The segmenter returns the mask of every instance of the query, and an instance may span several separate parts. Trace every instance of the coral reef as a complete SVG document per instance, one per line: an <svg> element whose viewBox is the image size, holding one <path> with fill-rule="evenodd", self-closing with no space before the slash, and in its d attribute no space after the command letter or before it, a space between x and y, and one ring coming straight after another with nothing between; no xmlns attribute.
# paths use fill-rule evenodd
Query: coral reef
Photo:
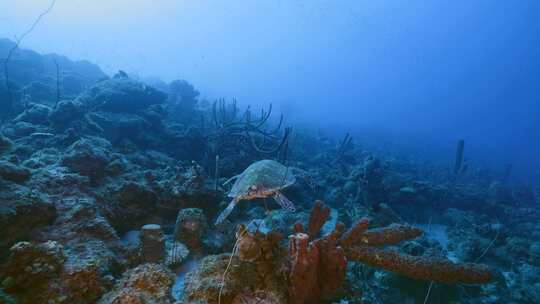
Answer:
<svg viewBox="0 0 540 304"><path fill-rule="evenodd" d="M0 175L4 180L13 181L11 182L21 183L29 179L31 174L30 170L24 167L16 165L11 162L5 161L0 161Z"/></svg>
<svg viewBox="0 0 540 304"><path fill-rule="evenodd" d="M521 182L477 165L477 161L461 162L459 174L454 174L453 166L442 166L420 159L390 156L382 151L371 151L348 133L342 139L309 129L286 129L282 117L273 118L271 107L255 116L255 110L235 102L199 100L199 92L185 80L152 86L120 72L110 79L92 64L18 49L17 54L27 62L13 61L10 65L14 105L8 114L2 105L5 86L0 86L0 237L0 302L26 303L374 303L537 303L540 298L540 235L537 185ZM226 182L263 158L284 164L272 181L296 206L293 213L263 199L274 192L245 183L241 193L255 203L238 205L232 215L218 227L210 223L231 200L232 184ZM55 59L60 69L60 100L57 93ZM147 224L159 225L160 229L139 230ZM0 57L8 44L0 39ZM296 181L282 189L289 176Z"/></svg>
<svg viewBox="0 0 540 304"><path fill-rule="evenodd" d="M125 273L123 276L110 292L104 295L98 302L103 304L114 303L120 304L127 303L172 303L171 290L174 278L173 274L166 268L158 264L143 264Z"/></svg>
<svg viewBox="0 0 540 304"><path fill-rule="evenodd" d="M237 256L231 256L228 254L222 254L205 257L197 268L191 272L187 274L186 280L184 301L188 303L231 303L251 294L262 293L275 299L279 299L277 303L287 303L286 288L282 279L282 275L272 260L266 260L262 258L256 261L244 261ZM224 272L228 265L228 270L224 276Z"/></svg>
<svg viewBox="0 0 540 304"><path fill-rule="evenodd" d="M51 108L45 105L36 103L29 106L20 114L12 121L17 122L23 122L30 123L36 125L47 125L49 122L48 118L51 112Z"/></svg>
<svg viewBox="0 0 540 304"><path fill-rule="evenodd" d="M193 122L198 119L197 115L196 106L198 102L198 97L200 94L190 83L185 80L175 80L170 83L168 89L169 92L168 97L168 102L171 108L169 112L170 117L176 121L183 122Z"/></svg>
<svg viewBox="0 0 540 304"><path fill-rule="evenodd" d="M231 166L238 167L247 167L248 164L259 159L277 156L279 158L285 155L289 136L293 130L290 128L283 129L283 116L281 116L276 127L269 130L268 123L272 114L272 105L266 110L262 109L259 117L256 118L249 106L242 115L235 99L232 103L228 103L224 100L218 100L213 103L211 111L207 118L210 122L210 130L207 131L208 149L207 154L214 157L218 155L226 161L220 162L223 167L221 171L225 174L231 174Z"/></svg>
<svg viewBox="0 0 540 304"><path fill-rule="evenodd" d="M193 252L203 252L203 239L207 231L208 227L207 221L202 209L196 208L186 208L179 211L176 219L174 235L176 240L181 242L186 245L189 250Z"/></svg>
<svg viewBox="0 0 540 304"><path fill-rule="evenodd" d="M111 145L107 140L97 137L86 137L88 138L83 138L72 144L67 150L62 160L62 164L75 172L93 179L97 179L103 176L106 165L110 162Z"/></svg>
<svg viewBox="0 0 540 304"><path fill-rule="evenodd" d="M490 281L492 276L490 270L483 266L472 264L455 264L447 260L442 260L435 258L413 257L395 252L381 250L376 247L398 244L403 241L417 237L422 234L421 230L409 226L395 225L386 228L367 230L369 223L367 219L361 220L344 233L344 224L338 223L333 232L318 239L314 239L318 234L322 225L328 217L329 209L319 201L314 204L309 223L309 234L304 233L300 224L294 229L298 232L290 237L291 271L289 275L289 294L293 303L312 303L331 296L341 285L344 281L347 261L358 261L401 274L412 278L445 283L466 283L471 284L486 283Z"/></svg>
<svg viewBox="0 0 540 304"><path fill-rule="evenodd" d="M9 152L9 151L13 145L12 141L1 134L0 135L0 155Z"/></svg>
<svg viewBox="0 0 540 304"><path fill-rule="evenodd" d="M0 210L0 258L4 258L8 251L9 247L19 240L23 240L28 239L33 230L51 224L54 220L56 216L56 211L55 207L46 196L35 194L30 196L24 187L18 186L11 186L6 188L2 187L8 191L3 191L0 195L2 202Z"/></svg>
<svg viewBox="0 0 540 304"><path fill-rule="evenodd" d="M10 250L11 256L7 263L5 272L6 278L3 282L4 288L9 292L22 292L29 289L36 291L40 290L42 291L48 287L47 282L57 277L62 267L65 260L65 256L63 252L63 247L55 241L50 241L45 243L34 245L27 242L21 242L14 245Z"/></svg>
<svg viewBox="0 0 540 304"><path fill-rule="evenodd" d="M459 283L480 284L488 283L492 277L491 271L485 266L474 264L456 264L448 260L435 257L415 257L400 253L379 249L379 247L394 245L406 240L418 237L422 234L422 230L404 225L394 225L390 227L368 230L369 220L363 219L346 231L342 223L337 223L333 231L318 238L321 228L328 218L329 208L317 200L312 210L308 225L309 234L304 231L303 225L297 223L294 228L295 233L289 236L288 252L280 243L282 235L275 232L262 233L258 229L252 232L245 226L240 226L237 232L237 243L232 257L225 255L209 257L202 261L201 266L188 276L190 283L186 286L189 299L200 299L212 303L219 295L218 280L222 277L224 286L221 291L222 303L231 303L234 298L244 295L238 285L248 284L250 292L262 291L287 296L289 303L318 303L331 299L345 283L347 266L350 261L358 261L412 278L451 284ZM266 278L247 277L250 272L264 274L268 266L275 268L273 282L282 282L276 285L268 285ZM232 265L225 263L227 256ZM287 286L286 292L282 286Z"/></svg>
<svg viewBox="0 0 540 304"><path fill-rule="evenodd" d="M22 303L42 303L70 301L80 303L93 303L101 296L107 283L102 281L99 268L94 264L80 265L72 265L66 263L67 259L63 246L53 240L35 245L26 242L21 242L16 244L10 249L11 255L6 265L4 273L5 277L2 284L6 291L19 297Z"/></svg>
<svg viewBox="0 0 540 304"><path fill-rule="evenodd" d="M57 89L62 92L62 96L68 98L76 96L82 92L84 88L93 84L98 80L106 77L99 67L86 61L73 61L65 57L54 54L42 55L30 50L16 48L16 43L7 39L0 39L0 58L7 58L11 51L11 59L6 67L6 71L9 76L9 93L3 84L0 88L0 117L14 117L24 110L25 104L28 100L50 106L58 101ZM57 68L61 69L61 73L57 70ZM6 83L3 78L2 83Z"/></svg>
<svg viewBox="0 0 540 304"><path fill-rule="evenodd" d="M118 113L133 113L147 108L152 105L163 103L166 98L165 94L155 89L140 82L135 81L125 76L120 76L118 74L114 78L99 82L89 89L77 97L77 101L82 103L86 107L98 111Z"/></svg>

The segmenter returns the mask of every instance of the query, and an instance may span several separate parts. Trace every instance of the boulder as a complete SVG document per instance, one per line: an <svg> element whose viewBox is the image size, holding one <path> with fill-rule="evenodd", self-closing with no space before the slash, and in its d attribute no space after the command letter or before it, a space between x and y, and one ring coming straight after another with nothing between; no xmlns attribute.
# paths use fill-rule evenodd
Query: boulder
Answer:
<svg viewBox="0 0 540 304"><path fill-rule="evenodd" d="M95 179L102 177L104 174L105 169L111 160L110 158L111 150L111 144L107 140L97 137L87 137L79 140L70 146L67 150L66 154L61 161L62 165L67 167L73 171L82 175Z"/></svg>
<svg viewBox="0 0 540 304"><path fill-rule="evenodd" d="M155 214L158 197L153 190L141 183L133 182L126 182L120 186L110 194L112 210L110 215L111 223L118 231L123 232L140 228L143 225Z"/></svg>
<svg viewBox="0 0 540 304"><path fill-rule="evenodd" d="M22 240L28 239L32 230L52 223L56 217L56 209L45 194L31 193L28 188L15 184L11 184L3 187L4 191L0 192L0 200L3 204L0 204L0 260L4 257L8 249L14 242Z"/></svg>
<svg viewBox="0 0 540 304"><path fill-rule="evenodd" d="M48 118L51 111L51 108L45 105L41 104L33 104L13 120L16 122L25 122L37 125L48 125L49 121Z"/></svg>
<svg viewBox="0 0 540 304"><path fill-rule="evenodd" d="M64 254L62 245L53 241L49 241L41 244L32 244L28 242L20 242L11 247L10 252L10 257L5 267L3 286L8 293L18 294L37 293L47 288L48 282L58 276L61 271L64 262L66 258Z"/></svg>
<svg viewBox="0 0 540 304"><path fill-rule="evenodd" d="M28 180L31 174L30 170L22 166L17 165L7 161L0 161L0 178L10 181L18 183L22 183Z"/></svg>
<svg viewBox="0 0 540 304"><path fill-rule="evenodd" d="M25 121L19 121L12 124L9 124L4 127L3 132L5 135L13 139L14 138L19 138L27 136L29 136L34 133L42 131L44 131L44 128Z"/></svg>
<svg viewBox="0 0 540 304"><path fill-rule="evenodd" d="M147 132L151 124L140 116L135 114L124 113L94 112L87 116L103 130L103 136L108 140L114 143L124 139L137 140L146 130Z"/></svg>
<svg viewBox="0 0 540 304"><path fill-rule="evenodd" d="M60 101L50 113L48 118L53 126L58 127L67 126L69 122L82 118L84 114L84 109L83 104L77 101L68 100Z"/></svg>
<svg viewBox="0 0 540 304"><path fill-rule="evenodd" d="M103 296L97 303L104 304L116 303L120 304L125 303L141 304L146 303L172 303L171 289L174 282L174 275L166 268L159 264L144 264L126 272L115 286L113 290Z"/></svg>
<svg viewBox="0 0 540 304"><path fill-rule="evenodd" d="M87 108L98 111L122 113L136 113L137 111L145 109L152 105L163 103L166 99L166 94L142 83L125 77L117 77L99 82L81 94L76 100L84 104Z"/></svg>
<svg viewBox="0 0 540 304"><path fill-rule="evenodd" d="M0 155L1 155L10 151L13 146L13 142L8 138L0 134Z"/></svg>
<svg viewBox="0 0 540 304"><path fill-rule="evenodd" d="M185 279L184 298L184 303L217 303L220 296L220 285L224 283L221 293L221 303L244 303L239 300L249 298L256 298L268 299L270 302L260 302L261 303L287 303L287 293L284 285L281 284L283 280L278 271L273 265L264 263L255 263L243 261L236 256L232 257L228 254L206 256L202 259L199 266L187 274ZM223 281L224 273L228 267L225 281ZM259 293L263 290L265 295ZM259 302L249 302L246 303L260 303Z"/></svg>
<svg viewBox="0 0 540 304"><path fill-rule="evenodd" d="M5 267L3 286L7 292L14 295L24 303L78 303L85 304L96 303L106 289L113 285L103 275L107 262L96 248L95 242L86 242L69 249L70 245L63 246L57 241L48 241L43 243L34 244L27 242L19 242L11 248L11 255ZM85 251L91 247L95 249L91 251ZM82 250L86 254L81 254Z"/></svg>

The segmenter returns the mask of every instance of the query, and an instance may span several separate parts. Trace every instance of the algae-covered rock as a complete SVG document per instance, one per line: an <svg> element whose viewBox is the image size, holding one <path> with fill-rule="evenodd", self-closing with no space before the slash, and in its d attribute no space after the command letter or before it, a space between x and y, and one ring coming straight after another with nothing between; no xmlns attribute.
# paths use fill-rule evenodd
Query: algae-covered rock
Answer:
<svg viewBox="0 0 540 304"><path fill-rule="evenodd" d="M8 249L14 242L27 239L32 230L50 224L56 216L56 209L47 196L43 194L33 194L29 193L29 189L15 184L12 184L5 187L6 191L0 192L0 226L0 260L8 253Z"/></svg>
<svg viewBox="0 0 540 304"><path fill-rule="evenodd" d="M146 219L156 212L156 203L158 200L157 194L149 187L142 183L132 182L126 182L119 186L112 195L112 208L115 212L111 216L111 220L114 227L120 231L128 231L146 224Z"/></svg>
<svg viewBox="0 0 540 304"><path fill-rule="evenodd" d="M35 245L28 242L20 242L11 247L10 252L10 257L5 268L4 275L7 279L3 281L3 286L7 292L33 297L27 293L37 293L47 288L49 281L57 277L61 270L65 259L63 248L59 243L52 241L47 242Z"/></svg>
<svg viewBox="0 0 540 304"><path fill-rule="evenodd" d="M30 170L22 166L17 165L7 161L0 161L0 178L10 181L18 183L24 182L29 179L31 174Z"/></svg>
<svg viewBox="0 0 540 304"><path fill-rule="evenodd" d="M258 290L260 291L242 293L238 295L233 299L232 304L281 304L286 303L281 296L270 291L262 290Z"/></svg>
<svg viewBox="0 0 540 304"><path fill-rule="evenodd" d="M23 121L19 121L12 124L6 125L3 130L3 133L7 136L13 139L29 136L33 133L40 132L47 132L47 127L41 125L37 125L27 122Z"/></svg>
<svg viewBox="0 0 540 304"><path fill-rule="evenodd" d="M279 270L273 267L271 263L261 262L249 262L240 260L238 257L227 254L215 255L205 257L197 268L187 274L184 289L184 301L187 303L218 303L220 288L227 265L229 265L221 292L221 304L238 303L238 300L249 295L254 295L261 291L273 295L271 296L276 302L267 302L270 303L286 303L286 290L283 284L283 277L280 277Z"/></svg>
<svg viewBox="0 0 540 304"><path fill-rule="evenodd" d="M145 109L154 104L161 104L167 99L164 93L142 83L125 77L116 77L114 78L99 82L79 96L77 100L85 105L87 109L121 113L133 113Z"/></svg>
<svg viewBox="0 0 540 304"><path fill-rule="evenodd" d="M104 241L87 238L77 240L76 238L65 247L65 252L67 259L64 264L63 270L58 278L54 283L56 296L65 297L68 303L94 303L106 292L111 289L113 284L110 275L111 270L118 262L114 253L109 249Z"/></svg>
<svg viewBox="0 0 540 304"><path fill-rule="evenodd" d="M140 116L135 114L124 113L95 112L88 115L88 117L104 131L102 136L113 143L125 139L137 140L141 135L150 128L150 123L148 122Z"/></svg>
<svg viewBox="0 0 540 304"><path fill-rule="evenodd" d="M22 113L16 117L14 121L19 122L25 122L37 125L48 125L49 121L48 120L49 115L51 111L51 108L45 105L41 104L33 104Z"/></svg>
<svg viewBox="0 0 540 304"><path fill-rule="evenodd" d="M8 152L12 149L13 145L13 142L8 138L0 134L0 155L1 155Z"/></svg>
<svg viewBox="0 0 540 304"><path fill-rule="evenodd" d="M217 303L223 278L224 273L231 257L229 254L223 254L205 257L201 262L198 268L187 274L185 283L184 292L186 301L203 301L200 303ZM254 289L262 283L252 263L242 261L237 257L233 256L230 265L221 294L221 304L231 303L234 298L244 289Z"/></svg>
<svg viewBox="0 0 540 304"><path fill-rule="evenodd" d="M75 303L86 304L95 303L112 284L103 275L106 270L108 261L113 258L102 247L96 246L96 242L90 242L83 244L79 244L72 248L70 245L63 246L57 241L48 241L43 243L34 244L29 242L21 242L14 245L10 250L11 254L5 268L3 286L8 293L14 296L23 303Z"/></svg>
<svg viewBox="0 0 540 304"><path fill-rule="evenodd" d="M105 286L104 281L101 276L101 271L97 264L84 264L82 265L78 265L65 270L61 275L59 285L63 287L64 294L59 297L66 297L67 302L72 301L75 303L94 303L102 295L105 290Z"/></svg>
<svg viewBox="0 0 540 304"><path fill-rule="evenodd" d="M92 178L98 178L103 176L105 168L110 161L111 145L107 140L97 137L87 137L79 140L69 147L66 154L62 160L62 165L63 165L69 168L73 171L85 176L88 176Z"/></svg>
<svg viewBox="0 0 540 304"><path fill-rule="evenodd" d="M128 303L154 303L159 304L172 303L171 289L174 282L174 275L166 268L159 264L144 264L126 272L115 286L113 290L103 296L98 303L103 304L108 304L115 303L119 304Z"/></svg>
<svg viewBox="0 0 540 304"><path fill-rule="evenodd" d="M82 118L84 114L84 108L82 103L77 101L67 100L63 100L56 104L54 108L50 113L48 118L52 125L58 127L65 126L70 122L74 120Z"/></svg>

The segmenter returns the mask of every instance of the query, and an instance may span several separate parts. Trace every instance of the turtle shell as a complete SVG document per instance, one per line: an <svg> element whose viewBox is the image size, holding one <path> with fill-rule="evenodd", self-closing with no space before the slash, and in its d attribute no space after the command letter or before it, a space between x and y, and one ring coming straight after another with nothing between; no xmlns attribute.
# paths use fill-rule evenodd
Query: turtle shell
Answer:
<svg viewBox="0 0 540 304"><path fill-rule="evenodd" d="M294 184L296 180L291 170L278 162L273 160L261 160L252 164L241 173L237 179L228 195L230 197L237 197L248 193L249 189L253 186L262 187L269 190L280 190Z"/></svg>

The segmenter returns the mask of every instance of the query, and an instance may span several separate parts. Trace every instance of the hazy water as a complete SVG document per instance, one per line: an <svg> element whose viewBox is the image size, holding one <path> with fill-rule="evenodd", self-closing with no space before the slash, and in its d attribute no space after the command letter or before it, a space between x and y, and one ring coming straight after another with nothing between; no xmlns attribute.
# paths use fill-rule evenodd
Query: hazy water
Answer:
<svg viewBox="0 0 540 304"><path fill-rule="evenodd" d="M145 79L158 77L166 81L182 78L194 84L206 99L237 97L241 104L263 105L273 102L291 124L307 123L327 131L352 131L362 143L376 146L393 147L394 151L445 162L452 158L455 142L461 138L466 139L466 156L471 163L490 166L500 172L510 163L514 165L514 178L540 181L540 109L538 84L540 80L540 25L537 21L540 10L540 2L534 0L454 2L430 1L269 1L183 1L165 0L161 2L113 0L108 2L82 1L59 1L24 40L21 45L42 52L55 52L77 59L86 59L96 63L111 74L121 69ZM45 0L2 0L0 4L0 37L20 37L51 1Z"/></svg>

